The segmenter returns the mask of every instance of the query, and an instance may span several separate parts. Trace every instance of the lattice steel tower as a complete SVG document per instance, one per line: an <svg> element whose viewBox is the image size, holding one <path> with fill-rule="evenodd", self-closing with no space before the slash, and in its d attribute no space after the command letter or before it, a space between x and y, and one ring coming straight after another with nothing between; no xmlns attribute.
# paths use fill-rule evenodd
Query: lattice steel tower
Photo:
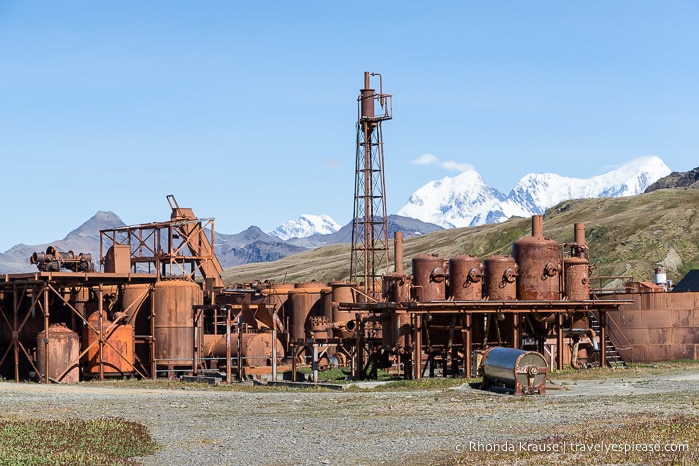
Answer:
<svg viewBox="0 0 699 466"><path fill-rule="evenodd" d="M384 162L382 131L381 123L392 118L392 95L382 93L382 78L380 74L364 72L364 86L358 98L358 109L354 203L350 279L362 285L364 292L371 296L377 295L380 290L378 281L382 273L386 272L388 267L388 226L385 193ZM379 94L371 86L371 79L374 75L379 78ZM379 114L375 113L378 102Z"/></svg>

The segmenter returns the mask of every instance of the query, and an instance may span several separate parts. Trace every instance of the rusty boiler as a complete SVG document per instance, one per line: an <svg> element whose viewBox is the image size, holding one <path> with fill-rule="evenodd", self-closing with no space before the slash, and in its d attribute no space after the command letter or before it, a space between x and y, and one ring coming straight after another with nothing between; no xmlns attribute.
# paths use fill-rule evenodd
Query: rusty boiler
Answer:
<svg viewBox="0 0 699 466"><path fill-rule="evenodd" d="M48 339L45 331L39 332L36 337L37 348L36 365L41 380L45 380L47 361L48 363L48 378L61 383L79 383L80 371L78 362L80 351L79 336L62 323L58 323L48 326Z"/></svg>
<svg viewBox="0 0 699 466"><path fill-rule="evenodd" d="M289 290L290 311L289 320L289 335L292 340L303 340L311 337L311 327L310 316L319 316L323 314L321 299L321 292L325 286L316 282L309 282L307 283L296 283L293 290Z"/></svg>
<svg viewBox="0 0 699 466"><path fill-rule="evenodd" d="M87 320L88 324L83 329L83 344L87 351L86 356L85 373L89 375L96 375L101 373L105 375L115 375L122 376L134 372L134 333L133 326L125 323L115 323L107 319L106 312L102 311L102 318L100 323L100 311L91 313ZM100 358L100 330L104 341Z"/></svg>
<svg viewBox="0 0 699 466"><path fill-rule="evenodd" d="M413 291L415 300L420 302L435 301L442 301L446 299L446 279L445 260L437 254L419 254L412 259L413 283Z"/></svg>
<svg viewBox="0 0 699 466"><path fill-rule="evenodd" d="M535 214L532 218L532 236L522 238L514 242L512 248L512 255L515 259L519 267L519 274L517 278L517 299L522 300L560 300L560 289L558 276L560 269L560 262L557 242L543 237L543 216Z"/></svg>
<svg viewBox="0 0 699 466"><path fill-rule="evenodd" d="M194 317L193 306L203 304L203 292L199 285L193 282L184 280L168 280L157 282L154 286L154 308L153 323L155 343L155 357L157 365L171 367L182 366L191 366L194 356Z"/></svg>
<svg viewBox="0 0 699 466"><path fill-rule="evenodd" d="M564 260L565 292L567 299L573 301L587 300L590 299L589 266L588 249L585 242L585 233L584 224L579 223L574 224L575 234L575 241L570 247L571 255Z"/></svg>
<svg viewBox="0 0 699 466"><path fill-rule="evenodd" d="M450 297L454 300L481 300L483 296L483 287L484 265L479 257L472 255L458 255L450 258L448 267L449 273L449 287Z"/></svg>
<svg viewBox="0 0 699 466"><path fill-rule="evenodd" d="M485 259L485 294L491 300L516 300L517 294L516 280L518 275L518 266L514 258L510 256L500 255L494 255Z"/></svg>
<svg viewBox="0 0 699 466"><path fill-rule="evenodd" d="M333 327L334 335L339 338L350 338L354 336L355 324L357 313L338 310L337 306L333 306ZM354 302L354 290L357 284L347 281L342 281L338 280L330 282L332 299L332 303L350 303Z"/></svg>

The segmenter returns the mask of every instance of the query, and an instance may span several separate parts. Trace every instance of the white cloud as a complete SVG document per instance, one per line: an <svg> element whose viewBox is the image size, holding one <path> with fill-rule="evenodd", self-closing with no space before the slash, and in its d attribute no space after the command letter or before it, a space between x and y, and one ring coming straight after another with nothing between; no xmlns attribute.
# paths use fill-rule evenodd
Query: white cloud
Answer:
<svg viewBox="0 0 699 466"><path fill-rule="evenodd" d="M448 161L442 161L438 158L432 154L427 153L422 155L416 159L412 161L413 164L418 165L435 165L447 170L452 171L463 172L471 170L475 170L474 169L473 165L464 162Z"/></svg>

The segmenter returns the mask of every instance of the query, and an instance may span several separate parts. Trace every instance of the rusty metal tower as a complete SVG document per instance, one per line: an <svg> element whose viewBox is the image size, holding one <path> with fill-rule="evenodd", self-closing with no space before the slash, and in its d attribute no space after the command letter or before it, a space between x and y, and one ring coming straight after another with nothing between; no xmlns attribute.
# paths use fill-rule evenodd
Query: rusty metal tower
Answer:
<svg viewBox="0 0 699 466"><path fill-rule="evenodd" d="M356 162L350 279L362 285L364 293L374 297L379 291L378 280L388 267L388 226L385 193L384 160L382 129L382 121L392 119L392 95L382 93L382 76L377 73L364 72L364 86L358 98L358 113L356 147ZM379 90L378 94L371 86L371 77L379 77Z"/></svg>

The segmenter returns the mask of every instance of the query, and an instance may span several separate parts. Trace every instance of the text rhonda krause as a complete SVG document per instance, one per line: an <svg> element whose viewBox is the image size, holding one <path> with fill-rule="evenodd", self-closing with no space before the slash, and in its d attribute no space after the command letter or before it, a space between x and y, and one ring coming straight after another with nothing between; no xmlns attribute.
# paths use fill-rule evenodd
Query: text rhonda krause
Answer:
<svg viewBox="0 0 699 466"><path fill-rule="evenodd" d="M509 441L494 443L475 441L456 444L453 450L458 453L467 452L517 452L568 453L601 452L599 453L622 452L627 454L633 452L689 452L689 445L685 443L653 444L647 443L585 443L569 442L551 443L547 442Z"/></svg>

